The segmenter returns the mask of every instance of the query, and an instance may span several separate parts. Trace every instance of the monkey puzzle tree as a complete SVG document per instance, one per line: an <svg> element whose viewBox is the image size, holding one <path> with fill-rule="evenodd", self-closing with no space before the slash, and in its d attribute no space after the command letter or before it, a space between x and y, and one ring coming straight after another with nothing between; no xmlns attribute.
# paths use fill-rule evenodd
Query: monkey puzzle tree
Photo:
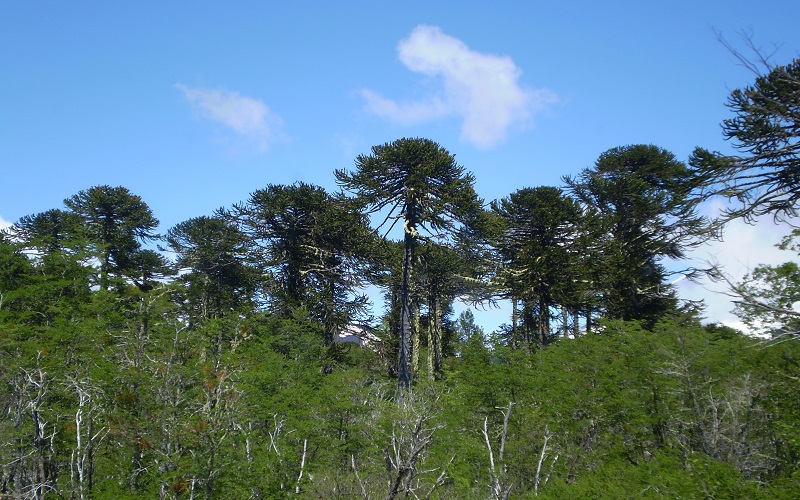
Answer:
<svg viewBox="0 0 800 500"><path fill-rule="evenodd" d="M223 215L236 223L249 240L248 253L253 265L261 270L270 306L279 313L288 316L299 307L305 307L325 324L325 340L328 345L332 344L334 333L347 323L351 316L362 311L366 304L366 297L355 292L364 281L363 266L371 232L364 216L347 204L346 200L331 196L323 188L303 183L297 183L290 186L272 185L252 193L247 203L238 204Z"/></svg>
<svg viewBox="0 0 800 500"><path fill-rule="evenodd" d="M434 240L444 238L453 232L456 226L468 222L481 207L481 202L474 189L474 176L457 164L453 155L432 140L418 138L403 138L394 142L372 147L372 154L357 156L356 171L336 170L335 175L339 185L362 200L370 213L385 212L385 219L379 228L391 221L389 231L399 219L403 221L404 239L404 253L400 300L400 322L398 364L398 386L402 389L409 388L411 379L409 365L411 322L410 288L416 243L423 238ZM424 230L429 236L421 235Z"/></svg>
<svg viewBox="0 0 800 500"><path fill-rule="evenodd" d="M293 185L269 185L252 193L246 203L236 204L232 209L220 214L237 225L249 241L248 258L255 267L259 269L269 305L275 311L287 316L306 301L308 283L306 268L313 260L316 246L313 241L314 225L318 214L330 197L322 188L303 183Z"/></svg>
<svg viewBox="0 0 800 500"><path fill-rule="evenodd" d="M582 202L599 227L600 264L595 286L601 297L606 316L613 319L643 320L652 325L656 319L675 305L674 292L664 279L669 275L661 261L666 258L681 259L686 249L699 245L709 237L706 220L695 212L695 204L691 199L690 170L669 151L650 145L633 145L611 149L602 154L592 169L586 169L576 178L566 177L565 181L576 198Z"/></svg>
<svg viewBox="0 0 800 500"><path fill-rule="evenodd" d="M169 230L166 237L167 241L177 255L176 264L179 269L188 268L189 272L180 276L178 280L185 284L189 301L190 315L197 315L203 318L220 317L225 313L245 307L252 300L255 278L253 270L243 261L246 247L246 237L237 227L222 218L202 216L193 218L178 224Z"/></svg>
<svg viewBox="0 0 800 500"><path fill-rule="evenodd" d="M124 276L131 271L138 273L136 258L141 246L140 242L155 239L159 237L153 232L159 223L146 203L139 196L132 194L127 188L103 185L91 187L63 201L70 212L80 217L83 223L85 233L100 258L101 285L105 287L108 283L108 275L113 274Z"/></svg>
<svg viewBox="0 0 800 500"><path fill-rule="evenodd" d="M579 280L574 248L579 236L579 227L582 213L577 201L564 195L560 189L553 187L522 188L508 197L492 203L492 209L500 218L503 228L496 243L504 264L500 279L512 298L523 302L523 319L524 339L527 343L531 341L529 333L536 330L539 343L545 344L550 338L550 308L556 305L575 307L576 284Z"/></svg>
<svg viewBox="0 0 800 500"><path fill-rule="evenodd" d="M57 209L52 209L41 213L23 216L12 228L11 232L29 248L35 248L41 252L50 253L63 249L74 243L77 235L80 231L82 220L77 214Z"/></svg>
<svg viewBox="0 0 800 500"><path fill-rule="evenodd" d="M309 310L322 320L325 332L325 345L332 346L335 336L351 321L365 318L368 302L367 296L359 291L366 283L370 274L370 265L376 242L374 233L369 226L367 216L359 211L352 201L340 194L329 198L329 203L318 216L314 234L317 247L314 261L310 263L309 271L315 284L315 298Z"/></svg>

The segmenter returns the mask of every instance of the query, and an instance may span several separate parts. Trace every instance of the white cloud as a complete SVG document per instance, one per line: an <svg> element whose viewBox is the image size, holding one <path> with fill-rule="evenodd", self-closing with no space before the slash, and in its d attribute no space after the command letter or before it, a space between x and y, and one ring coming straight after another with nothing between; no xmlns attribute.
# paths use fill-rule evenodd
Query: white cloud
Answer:
<svg viewBox="0 0 800 500"><path fill-rule="evenodd" d="M452 110L440 99L436 98L431 98L427 101L419 102L399 103L391 99L386 98L374 91L367 89L363 89L362 95L366 101L368 109L375 114L388 118L396 122L407 125L428 121L444 117L452 114Z"/></svg>
<svg viewBox="0 0 800 500"><path fill-rule="evenodd" d="M0 216L0 231L1 231L11 226L13 224L12 223L7 221Z"/></svg>
<svg viewBox="0 0 800 500"><path fill-rule="evenodd" d="M775 265L798 258L790 251L782 251L775 246L792 230L788 225L776 225L771 217L764 217L752 225L736 220L728 223L725 227L722 241L711 242L691 252L689 259L699 267L707 266L707 263L717 264L735 283L741 282L745 275L761 264ZM705 312L706 322L720 323L740 329L744 329L744 325L732 312L734 305L730 296L726 294L728 286L724 283L717 283L706 280L699 284L683 280L677 286L680 297L692 300L704 299L707 306ZM709 212L717 210L719 206L711 206Z"/></svg>
<svg viewBox="0 0 800 500"><path fill-rule="evenodd" d="M532 89L524 87L518 82L522 73L510 57L480 53L472 50L460 40L445 34L437 27L421 25L415 28L409 37L399 43L397 49L400 60L411 71L435 78L441 83L441 88L433 95L423 100L408 102L398 102L371 90L363 90L362 94L370 111L378 115L402 124L420 123L451 116L462 118L461 138L477 146L486 148L496 144L504 139L511 125L524 122L536 111L557 100L556 95L545 89Z"/></svg>
<svg viewBox="0 0 800 500"><path fill-rule="evenodd" d="M273 113L263 101L234 92L188 87L182 84L175 84L176 88L182 91L188 102L206 118L222 124L233 131L238 135L253 143L261 150L267 150L271 144L283 138L282 130L283 122L279 116Z"/></svg>

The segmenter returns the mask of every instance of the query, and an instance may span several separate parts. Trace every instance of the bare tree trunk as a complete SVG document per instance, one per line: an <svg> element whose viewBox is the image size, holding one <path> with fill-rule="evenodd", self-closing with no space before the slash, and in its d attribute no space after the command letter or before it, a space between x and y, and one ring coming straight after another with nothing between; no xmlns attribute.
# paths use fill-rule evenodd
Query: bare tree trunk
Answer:
<svg viewBox="0 0 800 500"><path fill-rule="evenodd" d="M534 479L534 495L538 495L539 486L546 483L550 476L549 472L543 480L541 477L541 470L544 462L548 455L548 443L551 437L549 426L545 426L545 433L543 439L543 443ZM554 458L551 464L551 471L553 466L558 458L558 453Z"/></svg>
<svg viewBox="0 0 800 500"><path fill-rule="evenodd" d="M412 233L413 228L407 227L405 233L404 244L404 261L401 288L401 310L397 372L398 374L398 387L401 393L410 387L410 369L409 364L411 325L410 296L410 285L411 273L413 262L413 254L414 238Z"/></svg>
<svg viewBox="0 0 800 500"><path fill-rule="evenodd" d="M72 454L72 464L77 472L77 482L78 498L84 499L85 466L86 465L83 444L83 428L82 430L84 408L89 403L90 397L87 391L79 385L77 381L73 381L73 386L78 396L78 408L75 414L76 436L76 447Z"/></svg>
<svg viewBox="0 0 800 500"><path fill-rule="evenodd" d="M587 306L585 316L586 314L586 326L585 328L586 334L590 334L592 329L592 308Z"/></svg>
<svg viewBox="0 0 800 500"><path fill-rule="evenodd" d="M72 453L70 466L72 483L77 482L77 488L73 483L73 490L77 490L78 497L82 499L91 496L93 484L93 461L94 449L105 437L109 431L104 427L95 433L94 426L94 417L97 409L96 400L98 389L94 388L89 380L79 380L70 378L69 381L78 398L78 405L74 419L76 430L76 438L75 447Z"/></svg>
<svg viewBox="0 0 800 500"><path fill-rule="evenodd" d="M517 298L511 298L512 305L511 326L511 331L512 347L516 348L517 333L518 315L519 316Z"/></svg>
<svg viewBox="0 0 800 500"><path fill-rule="evenodd" d="M415 301L413 305L413 323L411 345L412 346L411 351L412 359L411 364L412 378L418 377L419 367L420 334L420 309L418 301Z"/></svg>
<svg viewBox="0 0 800 500"><path fill-rule="evenodd" d="M437 296L433 301L433 322L434 326L433 333L433 362L434 376L438 377L442 370L442 312L440 299Z"/></svg>
<svg viewBox="0 0 800 500"><path fill-rule="evenodd" d="M55 459L54 441L56 433L55 426L46 421L50 409L46 407L50 399L50 376L41 366L41 354L38 354L35 367L29 371L19 367L19 372L13 376L11 393L9 394L7 411L13 422L13 437L8 444L13 444L17 455L14 460L4 466L4 483L13 483L14 487L12 498L44 498L46 493L58 493L56 482L58 471L58 463Z"/></svg>
<svg viewBox="0 0 800 500"><path fill-rule="evenodd" d="M393 426L390 443L384 450L388 478L386 499L390 500L400 497L405 498L418 496L414 491L419 487L419 483L413 485L413 481L420 473L417 468L425 459L425 451L429 448L435 433L442 426L433 425L431 421L434 417L434 409L436 401L427 400L408 390L400 406L400 413ZM445 477L440 476L436 483L441 483ZM424 471L431 472L438 470L438 467Z"/></svg>
<svg viewBox="0 0 800 500"><path fill-rule="evenodd" d="M296 482L295 489L295 494L300 494L301 490L301 484L303 476L305 472L305 467L307 451L307 439L304 439L303 444L303 453L301 459L300 467L300 471Z"/></svg>
<svg viewBox="0 0 800 500"><path fill-rule="evenodd" d="M579 313L577 308L576 308L572 310L573 322L572 324L573 338L578 338L579 334Z"/></svg>
<svg viewBox="0 0 800 500"><path fill-rule="evenodd" d="M514 403L510 401L508 407L503 413L504 419L503 429L500 438L500 447L496 461L495 458L491 441L488 432L488 417L485 418L482 431L489 455L489 486L493 499L504 500L509 498L513 484L509 480L507 476L507 466L504 461L504 455L510 416Z"/></svg>

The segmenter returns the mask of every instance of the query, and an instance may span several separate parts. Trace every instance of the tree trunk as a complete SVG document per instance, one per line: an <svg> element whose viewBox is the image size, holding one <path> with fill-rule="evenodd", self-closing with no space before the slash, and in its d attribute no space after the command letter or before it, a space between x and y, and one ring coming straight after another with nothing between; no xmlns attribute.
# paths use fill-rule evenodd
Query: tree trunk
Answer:
<svg viewBox="0 0 800 500"><path fill-rule="evenodd" d="M415 301L412 307L413 309L413 323L411 345L411 353L412 357L411 364L411 374L413 378L417 377L419 369L420 332L420 310L418 301Z"/></svg>
<svg viewBox="0 0 800 500"><path fill-rule="evenodd" d="M538 337L541 346L545 345L550 335L550 322L549 307L545 300L540 297L538 301Z"/></svg>
<svg viewBox="0 0 800 500"><path fill-rule="evenodd" d="M518 319L518 306L516 297L511 299L512 305L511 328L511 335L512 347L516 349L516 341L517 339L516 334Z"/></svg>
<svg viewBox="0 0 800 500"><path fill-rule="evenodd" d="M438 376L441 372L442 346L442 313L440 300L438 297L434 297L432 302L433 306L432 316L434 328L433 329L433 344L432 348L433 352L433 359L434 377Z"/></svg>
<svg viewBox="0 0 800 500"><path fill-rule="evenodd" d="M398 358L398 386L401 391L410 388L410 372L409 365L411 322L410 299L410 286L411 270L413 263L413 256L414 238L412 233L413 228L407 226L404 239L404 261L401 288L401 313L400 324Z"/></svg>
<svg viewBox="0 0 800 500"><path fill-rule="evenodd" d="M433 318L432 305L429 305L428 319L427 338L428 351L427 352L427 374L428 380L434 380L434 372L433 349L433 342L434 344L433 335Z"/></svg>
<svg viewBox="0 0 800 500"><path fill-rule="evenodd" d="M430 295L429 302L428 346L428 376L429 380L435 380L441 371L442 346L441 345L442 341L441 326L441 312L440 299L433 294Z"/></svg>
<svg viewBox="0 0 800 500"><path fill-rule="evenodd" d="M532 342L532 334L531 330L534 323L534 315L529 301L525 300L523 303L522 313L523 319L523 344L527 350L529 348Z"/></svg>
<svg viewBox="0 0 800 500"><path fill-rule="evenodd" d="M592 320L592 309L591 307L587 307L586 312L586 324L585 331L586 329L586 334L590 334L591 332L592 324L591 326Z"/></svg>
<svg viewBox="0 0 800 500"><path fill-rule="evenodd" d="M572 310L573 322L572 326L573 338L578 338L579 334L579 313L577 308L576 308Z"/></svg>
<svg viewBox="0 0 800 500"><path fill-rule="evenodd" d="M325 332L324 335L324 343L326 347L332 346L339 326L334 319L335 316L334 311L335 307L334 303L335 293L335 285L334 280L329 278L328 283L326 301L324 306L325 316L323 320Z"/></svg>

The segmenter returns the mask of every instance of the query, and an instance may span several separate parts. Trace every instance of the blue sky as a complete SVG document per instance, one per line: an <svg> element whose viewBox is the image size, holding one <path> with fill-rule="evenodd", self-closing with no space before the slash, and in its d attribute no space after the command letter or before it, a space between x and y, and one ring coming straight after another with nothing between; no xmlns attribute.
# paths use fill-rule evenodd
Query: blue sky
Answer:
<svg viewBox="0 0 800 500"><path fill-rule="evenodd" d="M336 190L332 170L352 167L354 158L371 147L403 137L425 137L439 142L476 176L478 193L488 201L526 186L561 185L561 177L591 166L603 151L624 144L651 143L667 149L684 161L696 145L727 152L718 124L729 115L724 104L730 90L753 82L753 75L738 65L714 36L713 28L742 48L737 32L751 29L756 42L766 49L781 43L773 61L786 64L800 52L800 1L546 2L376 2L364 2L92 2L0 2L0 224L62 205L62 200L95 184L123 185L143 198L162 222L162 231L182 221L246 199L249 193L270 184L287 184L300 180ZM780 230L766 227L735 229L736 245L712 247L707 253L748 267L769 258ZM722 302L710 319L731 321ZM706 291L687 286L686 295Z"/></svg>

